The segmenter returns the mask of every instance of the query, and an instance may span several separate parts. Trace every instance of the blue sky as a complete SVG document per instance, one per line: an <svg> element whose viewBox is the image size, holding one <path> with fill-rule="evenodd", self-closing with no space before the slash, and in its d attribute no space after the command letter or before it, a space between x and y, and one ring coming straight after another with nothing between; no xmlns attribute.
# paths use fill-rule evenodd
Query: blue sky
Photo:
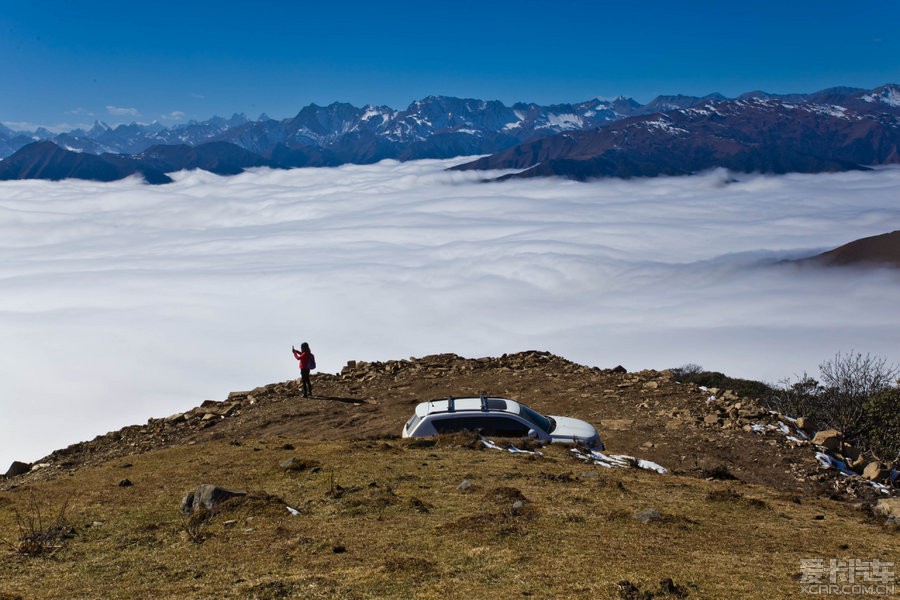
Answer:
<svg viewBox="0 0 900 600"><path fill-rule="evenodd" d="M111 124L159 120L166 124L242 112L253 118L264 112L276 119L294 115L306 104L345 101L360 106L371 103L403 108L414 100L435 94L542 103L567 102L624 95L646 103L658 94L679 93L700 95L716 91L730 96L757 89L773 92L808 92L836 85L870 88L900 81L900 4L897 0L741 2L701 1L673 2L472 1L440 2L235 2L231 0L139 3L101 1L32 0L0 3L0 69L4 91L0 98L0 122L15 127L42 125L58 129L101 120Z"/></svg>

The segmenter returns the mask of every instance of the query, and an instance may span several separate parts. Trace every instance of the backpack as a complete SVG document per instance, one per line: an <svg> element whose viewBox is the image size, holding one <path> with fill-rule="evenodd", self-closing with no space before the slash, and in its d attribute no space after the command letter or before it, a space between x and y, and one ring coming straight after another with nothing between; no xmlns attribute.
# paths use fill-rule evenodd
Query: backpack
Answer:
<svg viewBox="0 0 900 600"><path fill-rule="evenodd" d="M310 370L316 369L316 364L314 355L311 352L309 355L308 366Z"/></svg>

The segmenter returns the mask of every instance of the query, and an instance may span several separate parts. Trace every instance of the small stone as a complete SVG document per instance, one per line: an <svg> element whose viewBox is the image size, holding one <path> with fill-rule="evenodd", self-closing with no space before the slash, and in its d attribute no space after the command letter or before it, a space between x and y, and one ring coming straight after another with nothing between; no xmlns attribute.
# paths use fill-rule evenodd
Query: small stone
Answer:
<svg viewBox="0 0 900 600"><path fill-rule="evenodd" d="M125 488L126 487L130 487L134 485L132 481L126 478L127 479L123 479L118 482L118 486L121 487Z"/></svg>
<svg viewBox="0 0 900 600"><path fill-rule="evenodd" d="M458 485L457 490L464 493L469 491L472 489L473 485L472 481L468 479L465 479Z"/></svg>
<svg viewBox="0 0 900 600"><path fill-rule="evenodd" d="M719 418L718 414L709 414L704 417L704 423L708 425L715 425L719 423Z"/></svg>
<svg viewBox="0 0 900 600"><path fill-rule="evenodd" d="M634 518L644 523L647 523L651 521L655 521L660 519L662 515L658 510L650 508L652 509L646 509L634 515Z"/></svg>

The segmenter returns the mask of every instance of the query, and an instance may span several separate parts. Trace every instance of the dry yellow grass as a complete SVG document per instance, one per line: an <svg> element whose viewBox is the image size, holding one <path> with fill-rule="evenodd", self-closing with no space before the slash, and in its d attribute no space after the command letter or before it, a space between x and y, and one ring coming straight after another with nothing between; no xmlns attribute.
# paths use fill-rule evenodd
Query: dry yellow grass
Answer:
<svg viewBox="0 0 900 600"><path fill-rule="evenodd" d="M68 500L67 518L76 534L51 556L29 557L4 548L0 573L0 598L421 598L618 598L617 583L627 579L642 590L657 590L661 579L669 578L691 598L799 598L799 560L807 558L856 558L900 562L896 535L847 505L824 499L801 499L764 487L635 471L610 470L576 461L564 446L546 448L542 457L466 448L444 439L436 446L387 438L357 441L243 440L240 445L218 442L176 447L130 457L0 493L0 537L12 541L18 534L14 510L25 510L32 492L48 514ZM248 498L230 500L208 522L189 530L179 508L182 496L203 482L252 492ZM285 472L278 465L290 456L309 461L309 468ZM661 518L645 523L633 516L644 509L657 509ZM284 503L300 509L300 516L290 516ZM465 478L473 483L465 493L457 488ZM125 477L135 485L119 487Z"/></svg>

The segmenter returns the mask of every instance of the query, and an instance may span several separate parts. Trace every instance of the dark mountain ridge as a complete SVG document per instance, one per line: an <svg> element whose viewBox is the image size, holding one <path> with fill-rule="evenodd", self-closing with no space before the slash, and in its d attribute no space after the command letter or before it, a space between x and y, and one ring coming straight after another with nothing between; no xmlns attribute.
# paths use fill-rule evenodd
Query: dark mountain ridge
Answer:
<svg viewBox="0 0 900 600"><path fill-rule="evenodd" d="M487 170L514 169L520 171L504 177L561 176L582 180L599 177L646 177L664 175L685 175L719 167L739 172L785 173L790 172L813 173L867 168L872 165L900 164L900 106L885 105L890 110L866 112L840 105L791 102L778 98L749 96L741 100L715 102L667 112L628 118L600 129L570 132L535 140L457 167L461 170ZM867 108L875 104L864 101L846 104Z"/></svg>

